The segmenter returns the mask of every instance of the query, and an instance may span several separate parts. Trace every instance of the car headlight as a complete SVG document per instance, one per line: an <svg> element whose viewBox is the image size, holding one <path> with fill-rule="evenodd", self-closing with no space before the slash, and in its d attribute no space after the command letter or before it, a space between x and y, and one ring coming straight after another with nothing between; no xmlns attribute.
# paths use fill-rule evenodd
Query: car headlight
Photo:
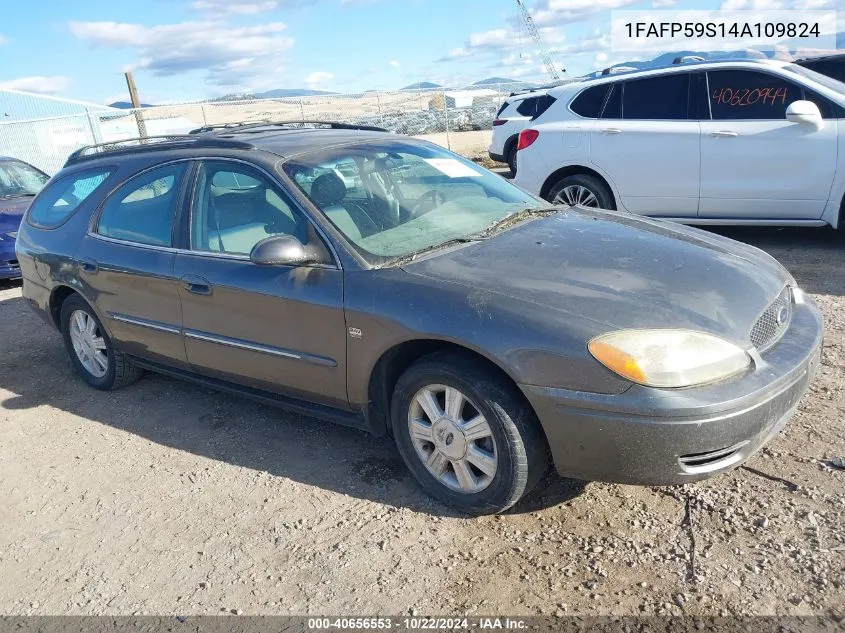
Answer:
<svg viewBox="0 0 845 633"><path fill-rule="evenodd" d="M752 363L749 354L738 346L713 335L692 330L674 329L658 330L624 330L612 332L596 337L589 342L588 349L595 358L613 372L633 382L651 387L672 388L692 386L716 381L745 370Z"/></svg>

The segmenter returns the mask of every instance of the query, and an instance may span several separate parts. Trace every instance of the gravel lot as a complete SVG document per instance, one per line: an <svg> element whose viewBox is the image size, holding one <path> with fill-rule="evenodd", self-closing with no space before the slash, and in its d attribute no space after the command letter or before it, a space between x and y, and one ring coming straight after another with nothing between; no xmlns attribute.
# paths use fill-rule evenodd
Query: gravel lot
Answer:
<svg viewBox="0 0 845 633"><path fill-rule="evenodd" d="M675 488L638 488L549 478L509 515L474 519L456 516L421 493L395 454L391 442L153 375L126 389L108 394L91 390L74 376L58 336L29 312L15 283L0 286L0 614L220 614L533 614L845 614L845 473L830 461L845 456L845 237L826 230L728 230L723 233L767 249L785 264L825 311L827 330L821 372L796 417L776 440L739 470L704 483Z"/></svg>

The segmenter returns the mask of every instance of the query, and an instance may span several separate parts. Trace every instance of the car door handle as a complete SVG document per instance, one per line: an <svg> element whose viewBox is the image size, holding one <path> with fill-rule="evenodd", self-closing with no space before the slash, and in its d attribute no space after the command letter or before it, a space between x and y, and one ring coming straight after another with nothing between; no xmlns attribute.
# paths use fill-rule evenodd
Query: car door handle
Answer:
<svg viewBox="0 0 845 633"><path fill-rule="evenodd" d="M618 128L604 128L599 131L603 134L612 135L619 134L623 131L622 130Z"/></svg>
<svg viewBox="0 0 845 633"><path fill-rule="evenodd" d="M711 134L712 137L719 138L728 138L737 137L738 133L734 131L727 131L721 130L723 131L713 131Z"/></svg>
<svg viewBox="0 0 845 633"><path fill-rule="evenodd" d="M96 274L98 271L98 263L94 260L85 258L87 259L80 259L78 263L81 269L87 273Z"/></svg>
<svg viewBox="0 0 845 633"><path fill-rule="evenodd" d="M202 295L212 295L212 287L209 281L202 277L194 275L187 275L182 277L183 287L191 293Z"/></svg>

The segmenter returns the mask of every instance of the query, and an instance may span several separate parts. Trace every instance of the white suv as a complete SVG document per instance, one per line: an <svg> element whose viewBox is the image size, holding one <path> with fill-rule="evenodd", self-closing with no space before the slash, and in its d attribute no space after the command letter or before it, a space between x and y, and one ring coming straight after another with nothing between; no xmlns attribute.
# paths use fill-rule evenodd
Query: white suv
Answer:
<svg viewBox="0 0 845 633"><path fill-rule="evenodd" d="M845 224L845 84L795 64L766 60L745 60L685 64L594 79L550 90L548 96L556 101L519 138L517 184L549 201L624 210L696 224L756 224L820 226Z"/></svg>
<svg viewBox="0 0 845 633"><path fill-rule="evenodd" d="M489 150L490 157L495 161L508 164L513 174L516 174L516 159L518 138L521 131L528 127L530 123L546 110L550 101L546 98L547 90L536 90L528 92L511 95L501 106L493 123L492 141Z"/></svg>

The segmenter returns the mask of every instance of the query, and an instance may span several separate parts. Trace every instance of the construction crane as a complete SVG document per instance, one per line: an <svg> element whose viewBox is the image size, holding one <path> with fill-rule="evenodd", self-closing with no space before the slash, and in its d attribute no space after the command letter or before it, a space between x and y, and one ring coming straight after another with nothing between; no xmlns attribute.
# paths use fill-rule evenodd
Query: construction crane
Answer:
<svg viewBox="0 0 845 633"><path fill-rule="evenodd" d="M540 32L536 26L523 0L516 0L518 6L523 20L529 33L534 41L546 70L553 80L557 81L561 79L560 71L555 65L554 60Z"/></svg>

